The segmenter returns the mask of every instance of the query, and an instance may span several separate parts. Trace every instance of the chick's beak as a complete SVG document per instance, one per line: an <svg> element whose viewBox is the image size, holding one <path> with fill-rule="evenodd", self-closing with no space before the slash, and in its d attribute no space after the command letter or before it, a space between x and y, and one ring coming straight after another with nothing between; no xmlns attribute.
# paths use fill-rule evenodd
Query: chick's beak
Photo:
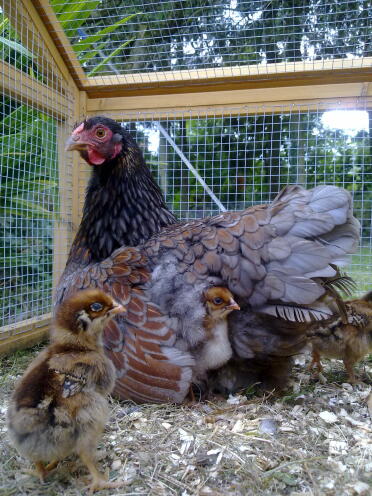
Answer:
<svg viewBox="0 0 372 496"><path fill-rule="evenodd" d="M240 306L232 299L230 299L229 304L227 308L227 309L232 310L240 310Z"/></svg>
<svg viewBox="0 0 372 496"><path fill-rule="evenodd" d="M116 315L122 313L123 313L127 310L126 309L123 305L119 304L116 304L110 311L110 315Z"/></svg>

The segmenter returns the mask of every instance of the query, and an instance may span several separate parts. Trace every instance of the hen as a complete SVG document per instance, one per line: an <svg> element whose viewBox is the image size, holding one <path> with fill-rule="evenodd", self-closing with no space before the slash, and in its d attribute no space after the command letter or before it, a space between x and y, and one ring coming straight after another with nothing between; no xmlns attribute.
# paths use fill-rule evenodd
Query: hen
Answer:
<svg viewBox="0 0 372 496"><path fill-rule="evenodd" d="M188 392L192 375L193 359L188 351L205 342L206 334L203 324L204 310L201 295L210 284L228 287L243 310L237 313L248 316L257 311L294 320L329 317L331 311L319 300L326 292L326 283L337 272L331 264L344 264L348 254L356 250L359 234L359 224L352 214L352 201L348 192L333 186L320 186L308 191L299 186L287 186L270 205L253 206L241 212L228 212L205 219L178 224L166 207L160 191L145 164L136 144L118 123L102 116L86 120L75 128L67 144L68 149L77 150L92 167L92 174L87 190L82 221L72 247L65 271L60 281L56 297L60 301L77 288L96 286L112 292L113 297L128 307L128 313L107 325L104 337L106 349L117 369L116 395L138 401L181 402ZM229 319L229 328L236 355L269 364L274 356L283 357L283 363L287 361L288 338L292 354L299 336L290 338L285 326L276 328L247 331L241 344L235 342L235 333L239 338L243 332L239 319ZM187 351L178 350L175 346L178 336L187 341Z"/></svg>
<svg viewBox="0 0 372 496"><path fill-rule="evenodd" d="M93 478L91 490L121 486L123 484L107 482L97 469L94 457L95 451L108 417L108 406L107 395L113 390L115 379L115 369L104 353L102 343L102 332L108 321L124 309L108 295L96 289L89 289L68 298L57 308L55 322L52 329L51 344L35 358L17 384L11 399L7 416L8 432L14 445L21 454L35 463L36 471L42 482L59 461L74 453L78 454L89 470Z"/></svg>
<svg viewBox="0 0 372 496"><path fill-rule="evenodd" d="M352 383L358 382L354 372L354 365L365 356L372 352L372 292L369 292L361 298L345 301L347 317L347 323L343 323L341 316L336 314L330 319L314 324L308 329L307 334L312 346L312 361L309 368L315 366L319 372L322 372L322 366L320 361L321 357L330 358L342 359L348 375L348 380Z"/></svg>

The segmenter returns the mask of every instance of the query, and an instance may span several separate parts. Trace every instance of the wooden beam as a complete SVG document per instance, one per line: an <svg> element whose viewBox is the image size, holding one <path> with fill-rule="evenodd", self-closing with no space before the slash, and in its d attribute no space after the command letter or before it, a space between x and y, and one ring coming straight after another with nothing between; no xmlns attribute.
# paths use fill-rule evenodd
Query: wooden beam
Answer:
<svg viewBox="0 0 372 496"><path fill-rule="evenodd" d="M8 354L15 351L15 350L29 347L45 339L47 336L51 321L51 314L44 314L44 315L6 326L0 328L0 355Z"/></svg>
<svg viewBox="0 0 372 496"><path fill-rule="evenodd" d="M359 82L372 82L372 57L366 57L361 59L337 59L307 62L298 62L261 65L250 65L209 69L202 69L174 71L91 77L86 80L84 88L90 98L98 98L105 92L107 96L116 97L195 93L244 89L273 88Z"/></svg>
<svg viewBox="0 0 372 496"><path fill-rule="evenodd" d="M77 58L70 42L63 30L52 7L49 4L48 0L33 0L32 3L36 9L38 14L42 20L44 27L53 43L58 51L59 56L63 62L67 67L69 72L78 88L81 89L87 85L88 79ZM30 0L22 0L28 3L30 3Z"/></svg>
<svg viewBox="0 0 372 496"><path fill-rule="evenodd" d="M2 62L0 66L0 73L2 76L0 79L0 89L3 93L16 100L45 112L52 116L63 120L71 114L72 101L65 96L28 75L12 66L6 62Z"/></svg>
<svg viewBox="0 0 372 496"><path fill-rule="evenodd" d="M69 213L72 205L71 190L68 185L67 178L70 174L69 168L70 162L66 160L64 148L64 144L66 140L66 130L64 125L57 125L57 132L58 174L59 178L58 182L59 188L59 218L55 221L53 229L53 292L54 292L66 264L69 244L71 225Z"/></svg>
<svg viewBox="0 0 372 496"><path fill-rule="evenodd" d="M306 61L286 62L267 64L255 64L229 67L225 67L144 73L87 77L48 0L22 0L33 15L37 12L42 19L49 38L53 40L60 57L66 65L75 82L80 89L85 90L90 98L100 98L104 92L109 97L119 97L161 95L195 93L244 89L272 88L360 82L372 82L372 57L366 57L355 59L337 59Z"/></svg>
<svg viewBox="0 0 372 496"><path fill-rule="evenodd" d="M80 156L80 154L71 152L72 154L73 165L72 176L72 236L75 235L79 226L81 218L82 208L85 196L85 189L86 181L89 176L91 171L86 170L90 167L86 163ZM77 123L87 117L87 100L85 92L80 92L79 97L75 103L75 115Z"/></svg>
<svg viewBox="0 0 372 496"><path fill-rule="evenodd" d="M320 106L325 109L356 108L372 108L372 83L349 83L347 84L337 84L278 88L274 91L268 88L217 92L134 97L125 97L88 99L87 108L89 115L110 113L124 116L128 119L151 118L155 114L156 118L169 117L192 117L200 115L220 115L227 112L235 114L240 113L278 113L289 110L294 111L301 108L306 109L312 107Z"/></svg>
<svg viewBox="0 0 372 496"><path fill-rule="evenodd" d="M32 14L32 5L28 0L21 1L16 4L12 1L6 0L3 5L4 13L8 19L12 28L16 31L19 38L23 46L33 53L33 61L37 66L39 72L48 83L48 86L52 87L58 90L64 89L71 78L65 65L58 66L52 56L53 47L47 45L49 40L43 39L39 32L40 19ZM59 58L58 51L55 51L55 57Z"/></svg>

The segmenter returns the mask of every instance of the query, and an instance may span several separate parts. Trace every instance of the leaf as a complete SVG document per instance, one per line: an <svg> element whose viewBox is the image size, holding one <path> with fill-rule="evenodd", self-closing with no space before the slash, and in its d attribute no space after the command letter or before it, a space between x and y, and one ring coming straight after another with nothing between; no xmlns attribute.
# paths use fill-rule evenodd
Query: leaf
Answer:
<svg viewBox="0 0 372 496"><path fill-rule="evenodd" d="M47 189L54 188L58 186L57 182L55 181L43 179L29 180L18 179L13 181L7 181L5 189L13 189L17 191L21 190L35 193L36 192L41 192Z"/></svg>
<svg viewBox="0 0 372 496"><path fill-rule="evenodd" d="M22 55L27 57L30 58L34 58L34 55L29 50L24 47L19 43L15 41L10 40L1 36L0 37L0 43L2 43L12 49L16 51Z"/></svg>
<svg viewBox="0 0 372 496"><path fill-rule="evenodd" d="M4 32L7 28L9 24L9 20L7 18L3 18L3 19L0 23L0 32L3 33L4 33Z"/></svg>
<svg viewBox="0 0 372 496"><path fill-rule="evenodd" d="M106 27L93 35L88 36L84 40L80 41L76 44L73 45L73 50L77 53L88 50L91 45L101 40L102 37L116 30L120 26L126 23L132 18L139 14L132 14L118 21L110 26Z"/></svg>
<svg viewBox="0 0 372 496"><path fill-rule="evenodd" d="M83 55L79 55L79 57L78 57L81 64L83 64L88 61L92 58L99 53L99 51L103 49L107 44L109 42L104 42L97 46L95 50L92 50L88 51Z"/></svg>
<svg viewBox="0 0 372 496"><path fill-rule="evenodd" d="M58 13L57 17L62 27L66 32L69 38L70 38L76 35L76 30L82 25L83 25L88 18L91 17L92 13L98 6L102 2L99 0L80 0L82 1L65 2L63 10Z"/></svg>
<svg viewBox="0 0 372 496"><path fill-rule="evenodd" d="M14 215L35 220L35 218L41 217L50 219L58 217L56 214L29 200L17 197L13 197L12 202L15 206L8 206L0 208L0 212L8 214L14 216Z"/></svg>
<svg viewBox="0 0 372 496"><path fill-rule="evenodd" d="M30 108L25 105L21 105L14 110L1 121L0 125L2 129L2 134L5 135L13 134L15 129L19 131L28 124L32 123L40 114L40 112L31 108Z"/></svg>
<svg viewBox="0 0 372 496"><path fill-rule="evenodd" d="M135 37L131 39L122 44L116 49L107 57L94 67L88 74L88 76L92 76L95 74L107 63L115 56L126 46L133 41L134 41Z"/></svg>

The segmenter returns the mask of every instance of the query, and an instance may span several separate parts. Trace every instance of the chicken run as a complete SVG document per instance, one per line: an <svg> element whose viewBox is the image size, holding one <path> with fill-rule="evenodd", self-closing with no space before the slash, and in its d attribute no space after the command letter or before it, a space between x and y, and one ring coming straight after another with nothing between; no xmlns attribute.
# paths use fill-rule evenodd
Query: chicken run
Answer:
<svg viewBox="0 0 372 496"><path fill-rule="evenodd" d="M371 417L372 287L371 183L372 165L372 55L370 47L371 8L368 2L307 2L226 0L166 2L93 0L0 0L1 91L0 184L2 281L0 340L1 441L0 496L94 493L163 495L369 495L372 469Z"/></svg>

